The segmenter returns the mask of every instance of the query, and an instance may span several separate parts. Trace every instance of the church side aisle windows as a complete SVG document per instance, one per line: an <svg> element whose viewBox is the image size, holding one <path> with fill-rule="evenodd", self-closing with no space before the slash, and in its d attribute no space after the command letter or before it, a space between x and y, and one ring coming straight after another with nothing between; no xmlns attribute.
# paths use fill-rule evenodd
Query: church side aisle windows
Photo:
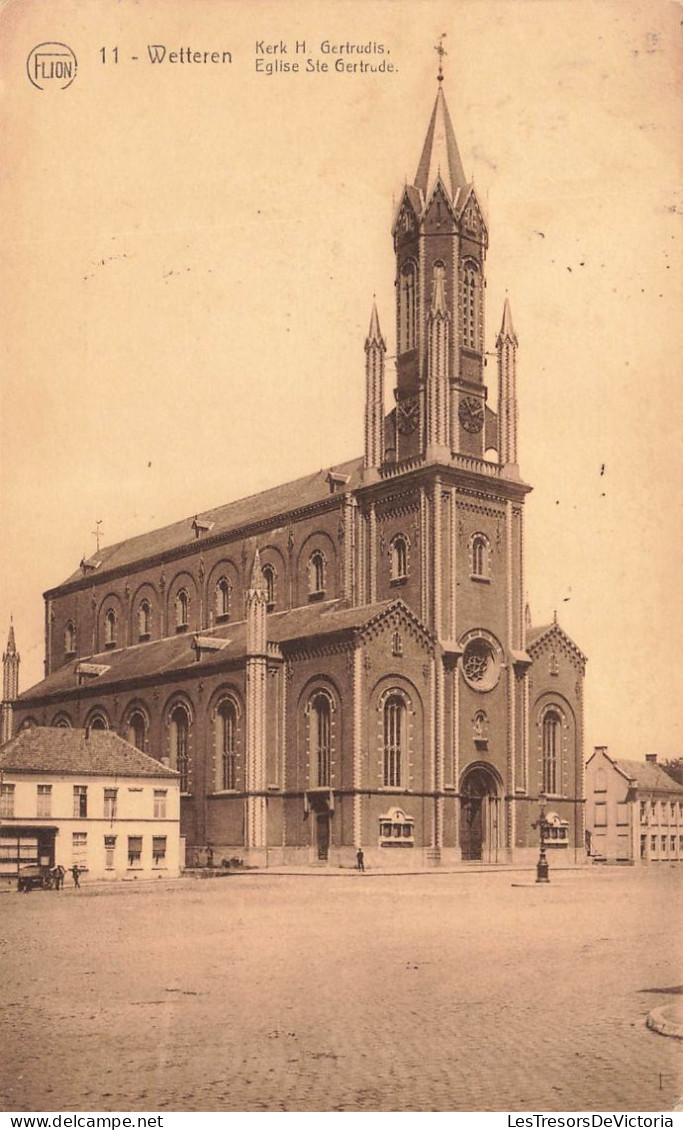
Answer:
<svg viewBox="0 0 683 1130"><path fill-rule="evenodd" d="M186 708L179 704L172 711L170 718L170 754L171 768L177 771L180 776L180 793L189 793L189 718Z"/></svg>
<svg viewBox="0 0 683 1130"><path fill-rule="evenodd" d="M399 284L399 353L403 353L416 347L416 269L414 263L408 262L401 269Z"/></svg>
<svg viewBox="0 0 683 1130"><path fill-rule="evenodd" d="M405 582L408 576L408 545L407 540L404 535L400 534L394 537L391 543L390 550L391 584L399 584Z"/></svg>
<svg viewBox="0 0 683 1130"><path fill-rule="evenodd" d="M231 588L229 582L226 577L221 577L216 586L215 603L216 621L221 622L227 620L230 615L230 600Z"/></svg>
<svg viewBox="0 0 683 1130"><path fill-rule="evenodd" d="M269 564L265 564L262 569L262 574L266 592L267 610L272 611L275 607L275 570L273 566Z"/></svg>
<svg viewBox="0 0 683 1130"><path fill-rule="evenodd" d="M323 553L319 550L315 550L310 558L308 565L308 575L309 599L320 599L325 593L325 559Z"/></svg>
<svg viewBox="0 0 683 1130"><path fill-rule="evenodd" d="M139 750L144 752L146 741L147 721L145 716L141 710L134 710L129 716L127 732L127 740Z"/></svg>
<svg viewBox="0 0 683 1130"><path fill-rule="evenodd" d="M229 699L224 699L217 708L215 723L216 763L218 771L218 789L225 791L235 790L237 786L236 779L236 747L237 713L234 703Z"/></svg>
<svg viewBox="0 0 683 1130"><path fill-rule="evenodd" d="M406 734L406 706L403 697L398 694L391 694L384 704L384 741L383 764L383 785L390 788L401 787L404 756L404 746Z"/></svg>
<svg viewBox="0 0 683 1130"><path fill-rule="evenodd" d="M311 777L317 787L330 787L331 783L331 702L328 694L322 691L314 693L310 701L308 713L309 717L309 747L311 767Z"/></svg>
<svg viewBox="0 0 683 1130"><path fill-rule="evenodd" d="M66 624L64 638L64 650L66 655L73 655L76 651L76 631L73 623L70 619Z"/></svg>
<svg viewBox="0 0 683 1130"><path fill-rule="evenodd" d="M554 710L548 710L543 719L542 735L543 747L543 792L547 795L553 795L558 793L560 780L559 768L561 757L561 745L562 723L559 713Z"/></svg>
<svg viewBox="0 0 683 1130"><path fill-rule="evenodd" d="M114 648L116 645L116 612L111 608L106 611L104 624L105 632L105 648Z"/></svg>
<svg viewBox="0 0 683 1130"><path fill-rule="evenodd" d="M177 594L175 603L176 617L176 632L186 631L189 623L189 597L185 589L181 589Z"/></svg>
<svg viewBox="0 0 683 1130"><path fill-rule="evenodd" d="M140 641L148 639L151 633L151 615L152 615L150 602L146 599L143 599L140 604L138 612L138 632Z"/></svg>

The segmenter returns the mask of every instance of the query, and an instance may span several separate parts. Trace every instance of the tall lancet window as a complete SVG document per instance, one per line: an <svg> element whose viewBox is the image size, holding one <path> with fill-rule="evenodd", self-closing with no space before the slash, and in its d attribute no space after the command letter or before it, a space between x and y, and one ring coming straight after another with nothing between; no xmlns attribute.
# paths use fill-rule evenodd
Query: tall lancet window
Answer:
<svg viewBox="0 0 683 1130"><path fill-rule="evenodd" d="M331 778L331 706L329 697L324 692L317 692L311 700L309 714L311 763L311 777L315 780L318 787L329 787Z"/></svg>
<svg viewBox="0 0 683 1130"><path fill-rule="evenodd" d="M416 344L416 271L414 263L408 261L401 269L399 283L399 353L403 353L414 348Z"/></svg>
<svg viewBox="0 0 683 1130"><path fill-rule="evenodd" d="M562 723L558 712L551 710L546 713L543 720L543 791L547 794L556 794L559 790L560 775L559 771L561 755L561 741Z"/></svg>
<svg viewBox="0 0 683 1130"><path fill-rule="evenodd" d="M475 351L480 351L480 336L479 332L480 310L480 294L481 282L478 265L471 261L464 264L462 275L462 343L464 348Z"/></svg>

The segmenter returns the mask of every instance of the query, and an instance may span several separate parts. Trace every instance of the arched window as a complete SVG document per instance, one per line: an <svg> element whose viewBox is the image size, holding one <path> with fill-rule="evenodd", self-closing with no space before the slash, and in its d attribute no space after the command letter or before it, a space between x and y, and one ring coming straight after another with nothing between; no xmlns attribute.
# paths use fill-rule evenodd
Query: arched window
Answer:
<svg viewBox="0 0 683 1130"><path fill-rule="evenodd" d="M226 577L221 577L217 583L216 587L215 602L215 609L216 619L220 621L229 618L230 612L230 601L231 587L229 582Z"/></svg>
<svg viewBox="0 0 683 1130"><path fill-rule="evenodd" d="M187 628L189 620L189 599L186 589L181 589L177 594L175 603L176 613L176 626L177 630L183 630Z"/></svg>
<svg viewBox="0 0 683 1130"><path fill-rule="evenodd" d="M325 561L323 553L318 549L311 555L308 566L309 595L311 596L324 594L325 588Z"/></svg>
<svg viewBox="0 0 683 1130"><path fill-rule="evenodd" d="M416 273L414 264L410 262L405 264L401 269L399 281L399 353L403 353L414 348L416 344Z"/></svg>
<svg viewBox="0 0 683 1130"><path fill-rule="evenodd" d="M102 713L97 713L93 715L86 728L89 731L93 730L100 731L105 731L109 728L107 719Z"/></svg>
<svg viewBox="0 0 683 1130"><path fill-rule="evenodd" d="M143 599L140 604L138 611L138 632L140 640L148 638L151 632L151 620L152 612L149 600Z"/></svg>
<svg viewBox="0 0 683 1130"><path fill-rule="evenodd" d="M318 787L329 787L331 782L331 704L328 695L322 692L318 692L311 698L309 716L309 744L311 760L311 776L315 778Z"/></svg>
<svg viewBox="0 0 683 1130"><path fill-rule="evenodd" d="M219 704L216 714L215 738L219 788L223 790L236 790L236 742L237 716L234 703L227 698Z"/></svg>
<svg viewBox="0 0 683 1130"><path fill-rule="evenodd" d="M397 535L393 540L391 544L391 577L392 581L399 581L405 579L408 574L408 552L407 541L403 535Z"/></svg>
<svg viewBox="0 0 683 1130"><path fill-rule="evenodd" d="M265 564L262 569L263 580L265 585L267 604L268 610L273 610L275 603L275 568L270 564Z"/></svg>
<svg viewBox="0 0 683 1130"><path fill-rule="evenodd" d="M558 793L559 775L559 769L561 758L561 744L562 722L558 712L551 710L545 714L542 727L543 757L543 793L553 795Z"/></svg>
<svg viewBox="0 0 683 1130"><path fill-rule="evenodd" d="M402 782L402 764L404 756L405 730L405 703L401 695L390 695L384 706L384 746L383 769L383 783L385 787L400 787Z"/></svg>
<svg viewBox="0 0 683 1130"><path fill-rule="evenodd" d="M113 647L116 642L116 614L113 608L111 608L106 611L104 624L105 630L105 647Z"/></svg>
<svg viewBox="0 0 683 1130"><path fill-rule="evenodd" d="M464 263L462 274L462 343L464 348L475 351L480 351L479 329L480 278L478 266L472 262Z"/></svg>
<svg viewBox="0 0 683 1130"><path fill-rule="evenodd" d="M64 636L64 650L66 654L74 654L76 651L76 631L73 623L70 619L66 624Z"/></svg>
<svg viewBox="0 0 683 1130"><path fill-rule="evenodd" d="M127 732L128 741L141 751L145 751L147 723L145 716L141 710L134 710L129 716Z"/></svg>
<svg viewBox="0 0 683 1130"><path fill-rule="evenodd" d="M180 791L187 793L189 789L189 718L186 708L178 704L173 710L170 717L170 745L171 765L180 775Z"/></svg>
<svg viewBox="0 0 683 1130"><path fill-rule="evenodd" d="M53 727L62 728L71 728L72 725L69 717L65 713L60 713L56 715L51 724Z"/></svg>
<svg viewBox="0 0 683 1130"><path fill-rule="evenodd" d="M487 538L482 534L475 534L471 542L471 576L479 578L488 578L489 574L489 544Z"/></svg>
<svg viewBox="0 0 683 1130"><path fill-rule="evenodd" d="M432 307L434 307L439 295L439 290L445 289L445 280L446 276L445 267L442 261L438 260L434 265L432 279Z"/></svg>

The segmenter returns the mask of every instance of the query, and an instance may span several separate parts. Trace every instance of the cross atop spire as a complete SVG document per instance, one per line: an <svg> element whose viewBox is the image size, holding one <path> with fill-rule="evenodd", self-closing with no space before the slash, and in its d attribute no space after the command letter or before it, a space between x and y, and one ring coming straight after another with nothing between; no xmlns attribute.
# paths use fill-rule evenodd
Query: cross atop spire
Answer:
<svg viewBox="0 0 683 1130"><path fill-rule="evenodd" d="M440 33L438 43L434 48L439 56L439 64L437 78L439 83L443 83L443 58L447 53L443 45L443 40L446 36L447 33Z"/></svg>

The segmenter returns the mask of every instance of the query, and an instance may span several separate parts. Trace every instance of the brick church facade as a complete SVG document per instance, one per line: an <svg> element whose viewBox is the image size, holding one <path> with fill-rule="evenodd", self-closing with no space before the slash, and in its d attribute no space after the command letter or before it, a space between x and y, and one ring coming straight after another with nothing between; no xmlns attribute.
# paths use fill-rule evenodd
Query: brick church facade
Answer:
<svg viewBox="0 0 683 1130"><path fill-rule="evenodd" d="M384 398L385 342L374 307L365 347L365 440L363 457L99 551L62 584L45 593L46 655L44 680L13 701L13 728L41 725L112 729L181 774L181 826L190 862L238 856L255 864L318 861L351 866L360 845L369 865L429 865L458 860L501 862L536 856L539 794L546 794L557 848L573 860L583 855L583 655L557 624L531 628L524 604L524 506L529 487L520 476L517 450L516 337L507 300L497 341L497 412L489 408L484 380L484 287L488 231L474 187L465 177L440 78L437 96L414 181L406 186L395 217L397 386L390 409Z"/></svg>

